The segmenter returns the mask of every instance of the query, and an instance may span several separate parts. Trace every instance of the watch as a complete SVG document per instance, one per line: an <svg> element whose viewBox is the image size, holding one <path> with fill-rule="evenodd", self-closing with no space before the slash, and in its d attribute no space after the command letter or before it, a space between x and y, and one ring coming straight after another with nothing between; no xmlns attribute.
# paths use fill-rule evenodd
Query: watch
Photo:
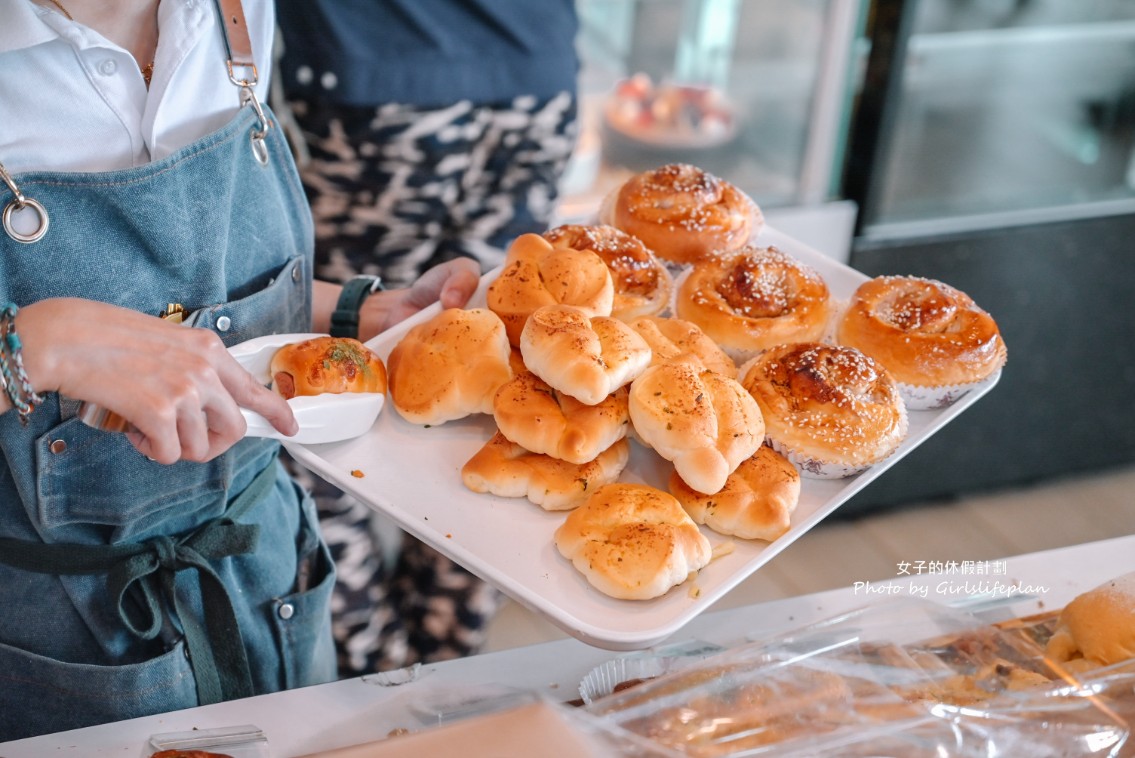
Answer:
<svg viewBox="0 0 1135 758"><path fill-rule="evenodd" d="M359 325L359 312L364 301L372 294L383 289L381 277L373 275L358 275L344 283L334 311L331 316L330 329L330 336L357 338Z"/></svg>

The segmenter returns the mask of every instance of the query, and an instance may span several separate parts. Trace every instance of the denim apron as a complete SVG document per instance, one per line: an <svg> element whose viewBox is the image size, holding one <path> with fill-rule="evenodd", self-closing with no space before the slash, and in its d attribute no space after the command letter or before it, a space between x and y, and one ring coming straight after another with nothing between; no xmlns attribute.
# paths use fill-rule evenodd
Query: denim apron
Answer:
<svg viewBox="0 0 1135 758"><path fill-rule="evenodd" d="M247 438L210 463L157 464L136 451L122 434L91 429L75 417L77 402L52 394L22 427L14 411L0 417L0 583L0 741L190 707L207 702L330 681L336 675L328 605L334 576L330 555L319 536L313 502L293 484L277 460L278 442ZM47 208L51 226L35 244L19 244L0 230L0 301L24 305L47 298L80 296L158 315L168 303L180 303L193 313L189 325L214 330L228 346L263 334L308 331L310 322L312 235L310 214L281 130L274 120L265 140L267 163L259 161L249 140L262 123L255 109L246 106L222 129L155 163L107 173L26 173L13 178L23 194ZM250 684L203 683L201 665L225 675L246 661ZM14 197L0 184L0 209Z"/></svg>

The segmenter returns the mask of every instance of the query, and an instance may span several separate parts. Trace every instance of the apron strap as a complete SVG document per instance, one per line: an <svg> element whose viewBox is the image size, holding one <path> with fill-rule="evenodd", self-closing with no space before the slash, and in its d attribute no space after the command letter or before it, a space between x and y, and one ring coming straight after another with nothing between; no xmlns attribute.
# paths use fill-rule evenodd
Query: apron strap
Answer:
<svg viewBox="0 0 1135 758"><path fill-rule="evenodd" d="M210 561L255 551L259 534L259 526L234 522L267 496L274 483L277 468L275 457L230 504L224 515L183 536L175 537L159 536L144 542L106 546L59 543L48 544L0 537L0 563L37 573L60 575L85 575L107 573L107 588L116 603L118 615L130 632L141 639L153 639L159 634L163 619L163 602L172 603L183 629L201 706L254 695L249 664L235 613L227 589ZM177 572L195 569L203 607L203 621L182 599L174 586ZM141 618L137 622L129 615L127 597L133 588L142 598Z"/></svg>
<svg viewBox="0 0 1135 758"><path fill-rule="evenodd" d="M255 86L258 81L258 74L255 64L250 37L241 0L215 0L221 20L221 24L228 57L227 63L230 79L239 86ZM240 78L235 70L244 69L245 76Z"/></svg>

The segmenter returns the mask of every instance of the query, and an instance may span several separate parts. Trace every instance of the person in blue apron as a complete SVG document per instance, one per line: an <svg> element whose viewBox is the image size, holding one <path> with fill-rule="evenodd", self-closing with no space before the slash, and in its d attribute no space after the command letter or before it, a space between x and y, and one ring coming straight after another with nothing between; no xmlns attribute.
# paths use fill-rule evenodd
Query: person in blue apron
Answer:
<svg viewBox="0 0 1135 758"><path fill-rule="evenodd" d="M224 347L264 334L328 330L332 318L355 320L364 339L439 298L447 308L464 304L477 284L476 265L455 262L432 270L407 290L373 293L367 282L312 286L312 221L285 142L272 114L262 105L273 26L272 3L261 0L84 0L0 0L0 354L0 741L329 681L336 675L327 604L335 573L310 501L277 464L278 442L245 438L240 406L257 411L285 434L296 430L289 407L233 362ZM93 428L76 416L84 401L114 412L136 430L125 434ZM154 317L173 303L183 305L188 328Z"/></svg>

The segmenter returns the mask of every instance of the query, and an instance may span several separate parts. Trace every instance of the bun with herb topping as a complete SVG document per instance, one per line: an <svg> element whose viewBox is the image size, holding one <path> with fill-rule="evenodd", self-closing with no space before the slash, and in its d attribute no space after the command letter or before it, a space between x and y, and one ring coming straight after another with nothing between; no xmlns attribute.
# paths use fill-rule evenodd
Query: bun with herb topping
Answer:
<svg viewBox="0 0 1135 758"><path fill-rule="evenodd" d="M278 349L269 366L273 389L287 399L327 393L385 393L387 385L386 370L380 358L362 343L354 339L326 336L290 344Z"/></svg>

